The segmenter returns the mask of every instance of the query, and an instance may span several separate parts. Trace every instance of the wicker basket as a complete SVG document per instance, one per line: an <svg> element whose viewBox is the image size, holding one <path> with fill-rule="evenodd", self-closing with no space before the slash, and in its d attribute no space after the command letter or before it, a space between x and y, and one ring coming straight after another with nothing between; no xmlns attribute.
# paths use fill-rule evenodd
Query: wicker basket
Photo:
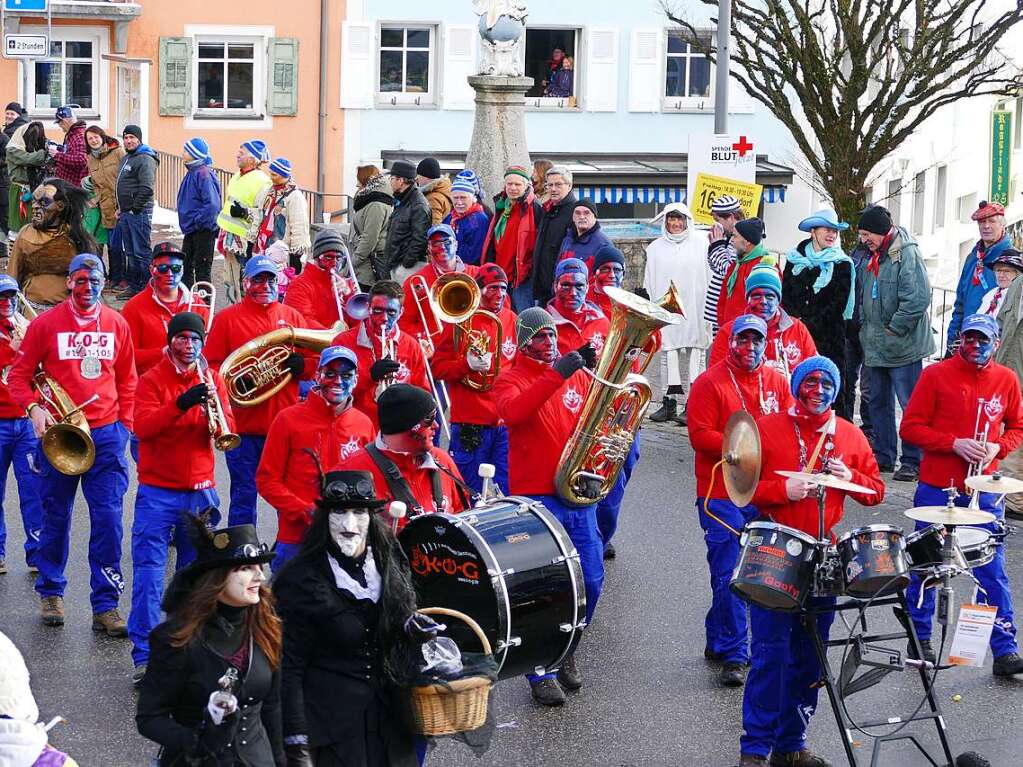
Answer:
<svg viewBox="0 0 1023 767"><path fill-rule="evenodd" d="M444 684L413 686L410 690L411 710L415 732L425 736L444 736L473 730L483 725L486 718L489 693L492 683L488 677L469 677ZM471 618L463 613L445 608L425 608L418 611L428 615L441 615L456 618L466 623L479 639L485 654L490 655L492 651L491 645L478 624Z"/></svg>

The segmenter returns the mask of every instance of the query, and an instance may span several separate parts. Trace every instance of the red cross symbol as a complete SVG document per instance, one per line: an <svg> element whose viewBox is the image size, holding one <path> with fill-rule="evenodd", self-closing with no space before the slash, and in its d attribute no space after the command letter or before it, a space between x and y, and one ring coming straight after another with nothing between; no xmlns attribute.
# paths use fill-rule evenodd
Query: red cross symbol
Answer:
<svg viewBox="0 0 1023 767"><path fill-rule="evenodd" d="M753 150L754 146L752 143L747 142L747 137L741 134L739 142L732 145L733 150L738 151L740 158L744 157L747 152Z"/></svg>

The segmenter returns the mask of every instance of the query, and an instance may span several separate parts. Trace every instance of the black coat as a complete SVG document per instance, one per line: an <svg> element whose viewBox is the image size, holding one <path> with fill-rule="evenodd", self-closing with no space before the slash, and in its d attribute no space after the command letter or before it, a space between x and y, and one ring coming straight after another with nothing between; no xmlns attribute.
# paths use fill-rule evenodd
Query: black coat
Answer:
<svg viewBox="0 0 1023 767"><path fill-rule="evenodd" d="M169 641L173 628L168 621L154 629L150 637L150 657L139 697L136 720L139 733L161 745L160 767L236 767L282 767L285 763L281 733L280 706L280 669L272 670L268 659L255 643L251 643L249 663L235 691L239 704L238 712L224 719L220 727L213 727L205 713L209 698L230 664L212 647L230 635L233 628L217 614L204 628L200 639L183 648L172 647ZM197 753L203 754L199 761L189 762L186 758Z"/></svg>
<svg viewBox="0 0 1023 767"><path fill-rule="evenodd" d="M832 360L842 369L845 355L845 320L843 315L852 286L852 266L847 262L835 263L831 281L818 292L814 293L813 284L820 274L819 268L804 268L798 275L794 274L791 263L786 265L782 282L782 306L789 315L801 319L808 329L820 354ZM797 250L803 254L810 240L806 239L797 245Z"/></svg>
<svg viewBox="0 0 1023 767"><path fill-rule="evenodd" d="M296 560L281 572L273 587L284 626L283 684L282 691L284 736L307 735L312 752L325 747L345 756L344 764L353 767L384 765L391 767L418 767L412 735L405 726L398 691L386 683L382 669L382 655L377 640L380 605L368 599L359 599L337 586L325 551L321 556Z"/></svg>
<svg viewBox="0 0 1023 767"><path fill-rule="evenodd" d="M394 199L394 209L391 215L388 227L385 261L388 269L392 270L400 266L411 268L418 262L427 262L427 232L432 222L432 211L422 192L413 184L406 192Z"/></svg>
<svg viewBox="0 0 1023 767"><path fill-rule="evenodd" d="M572 222L572 215L577 202L574 192L570 192L562 201L544 212L538 226L537 238L533 253L533 296L539 306L545 306L553 295L554 270L557 263L562 242Z"/></svg>

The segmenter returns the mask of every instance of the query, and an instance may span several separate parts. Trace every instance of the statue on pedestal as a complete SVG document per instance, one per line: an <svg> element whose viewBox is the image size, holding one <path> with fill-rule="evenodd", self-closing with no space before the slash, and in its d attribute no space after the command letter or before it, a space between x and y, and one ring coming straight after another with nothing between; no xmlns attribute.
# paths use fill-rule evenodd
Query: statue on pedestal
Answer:
<svg viewBox="0 0 1023 767"><path fill-rule="evenodd" d="M473 0L474 11L479 17L479 33L482 38L480 75L520 77L524 74L519 52L525 36L526 4L517 0Z"/></svg>

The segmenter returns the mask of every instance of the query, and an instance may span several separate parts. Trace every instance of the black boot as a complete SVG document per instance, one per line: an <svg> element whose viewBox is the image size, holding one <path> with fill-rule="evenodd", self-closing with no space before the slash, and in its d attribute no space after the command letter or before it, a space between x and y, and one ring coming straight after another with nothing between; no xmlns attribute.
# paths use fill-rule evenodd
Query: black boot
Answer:
<svg viewBox="0 0 1023 767"><path fill-rule="evenodd" d="M658 423L664 423L677 417L677 404L674 398L666 396L662 400L661 407L648 417L651 422Z"/></svg>
<svg viewBox="0 0 1023 767"><path fill-rule="evenodd" d="M544 678L531 685L531 691L533 699L539 704L550 707L556 707L564 705L566 701L566 697L562 688L556 679L552 678Z"/></svg>
<svg viewBox="0 0 1023 767"><path fill-rule="evenodd" d="M558 681L563 689L573 691L580 689L583 683L581 676L576 666L573 653L566 656L558 672L557 677Z"/></svg>
<svg viewBox="0 0 1023 767"><path fill-rule="evenodd" d="M681 426L687 426L687 404L683 404L678 410L675 416L671 420Z"/></svg>
<svg viewBox="0 0 1023 767"><path fill-rule="evenodd" d="M993 674L996 676L1010 676L1023 673L1023 659L1016 653L1009 653L994 659L993 668Z"/></svg>
<svg viewBox="0 0 1023 767"><path fill-rule="evenodd" d="M936 654L930 640L920 640L920 644L923 652L923 660L936 665ZM909 658L919 660L916 655L912 643L909 643L907 647L907 655Z"/></svg>

